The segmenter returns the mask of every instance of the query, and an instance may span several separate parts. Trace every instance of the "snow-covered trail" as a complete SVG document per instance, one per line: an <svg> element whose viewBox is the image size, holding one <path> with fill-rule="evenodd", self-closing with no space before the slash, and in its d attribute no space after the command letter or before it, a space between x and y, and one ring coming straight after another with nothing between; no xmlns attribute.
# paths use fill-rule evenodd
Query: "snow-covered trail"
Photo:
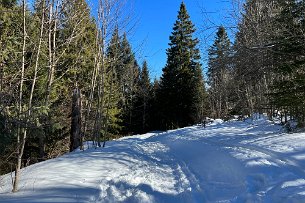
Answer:
<svg viewBox="0 0 305 203"><path fill-rule="evenodd" d="M34 165L24 169L19 193L15 194L10 193L11 187L11 180L9 175L2 177L4 185L0 186L0 202L167 202L253 202L305 202L305 133L289 134L281 133L280 127L262 119L250 123L233 121L224 123L217 120L206 128L195 126L172 131L133 136L111 142L103 149L91 149L71 153L59 158Z"/></svg>

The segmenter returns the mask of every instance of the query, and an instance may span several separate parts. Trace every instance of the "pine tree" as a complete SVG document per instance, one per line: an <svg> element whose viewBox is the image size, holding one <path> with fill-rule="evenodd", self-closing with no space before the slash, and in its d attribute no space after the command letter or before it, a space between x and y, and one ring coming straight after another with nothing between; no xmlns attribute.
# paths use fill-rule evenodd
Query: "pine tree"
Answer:
<svg viewBox="0 0 305 203"><path fill-rule="evenodd" d="M108 37L111 33L115 23L119 22L121 6L120 2L100 1L99 8L102 20L98 19L96 23L92 16L85 0L70 0L52 1L40 0L26 1L6 0L1 0L0 5L0 138L0 167L1 173L6 173L9 164L2 157L4 152L18 155L18 169L26 165L19 161L28 159L39 161L66 153L69 145L67 141L71 123L70 116L74 114L71 110L71 94L74 89L80 89L82 101L80 106L85 107L87 124L83 131L91 135L96 124L100 125L96 133L102 135L104 140L108 139L111 134L117 134L119 129L121 111L118 102L122 100L123 91L119 87L118 78L116 70L122 67L129 71L119 73L124 77L124 85L127 101L132 100L135 94L135 85L138 78L138 67L133 53L126 37L124 43L118 38L118 51L116 56L106 53ZM14 164L16 163L16 155L7 160ZM100 117L96 117L98 111ZM77 112L78 115L84 112ZM133 74L137 76L130 77Z"/></svg>
<svg viewBox="0 0 305 203"><path fill-rule="evenodd" d="M167 62L162 74L158 96L160 107L162 127L165 128L174 128L186 126L198 122L201 116L200 114L202 107L204 88L203 78L201 69L199 48L198 50L197 46L199 42L198 39L193 37L195 30L194 25L193 25L187 12L185 4L182 1L178 15L177 20L174 25L172 34L170 38L169 48L167 50Z"/></svg>
<svg viewBox="0 0 305 203"><path fill-rule="evenodd" d="M212 116L219 118L223 118L228 115L229 111L229 83L231 79L231 64L230 66L231 48L230 41L228 37L227 33L224 27L220 26L216 34L216 37L214 43L209 50L209 54L208 73L207 71L208 79L208 83L210 87L209 91L211 107L212 107Z"/></svg>

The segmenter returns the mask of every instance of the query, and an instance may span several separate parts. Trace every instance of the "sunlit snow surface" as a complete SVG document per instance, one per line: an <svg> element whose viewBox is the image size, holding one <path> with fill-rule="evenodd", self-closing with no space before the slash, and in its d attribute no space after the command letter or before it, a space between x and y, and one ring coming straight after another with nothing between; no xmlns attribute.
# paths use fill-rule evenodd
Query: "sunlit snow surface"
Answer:
<svg viewBox="0 0 305 203"><path fill-rule="evenodd" d="M19 193L11 194L11 175L1 176L0 187L0 202L114 202L128 202L132 203L159 202L171 203L182 202L216 202L221 203L232 202L245 203L274 202L278 203L305 202L305 133L287 134L282 132L281 127L263 119L254 120L223 122L219 119L204 128L200 126L194 126L172 131L151 133L127 137L116 141L108 142L105 148L90 148L84 151L77 151L58 158L33 165L23 169Z"/></svg>

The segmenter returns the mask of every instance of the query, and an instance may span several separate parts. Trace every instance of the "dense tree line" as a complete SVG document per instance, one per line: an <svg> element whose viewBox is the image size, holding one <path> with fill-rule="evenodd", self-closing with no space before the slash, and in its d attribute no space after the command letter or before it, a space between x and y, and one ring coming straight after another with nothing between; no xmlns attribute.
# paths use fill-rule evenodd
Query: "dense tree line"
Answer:
<svg viewBox="0 0 305 203"><path fill-rule="evenodd" d="M198 46L199 41L193 35L195 30L183 2L170 38L167 63L160 80L150 80L148 63L138 64L124 28L122 10L124 6L120 0L99 0L96 18L92 17L91 12L85 0L37 0L30 3L25 0L19 2L12 0L0 1L0 142L0 174L15 170L14 183L14 192L18 190L18 180L20 176L20 169L24 166L55 157L84 145L84 141L92 140L96 148L105 146L106 141L119 136L137 133L143 133L151 130L168 129L187 126L199 122L205 114L205 91Z"/></svg>
<svg viewBox="0 0 305 203"><path fill-rule="evenodd" d="M305 55L305 0L302 1L286 1L281 2L281 14L277 18L277 25L279 28L277 35L274 36L275 44L273 48L275 69L275 79L272 85L271 98L271 103L286 113L285 120L287 120L287 113L291 117L296 119L301 127L305 125L305 105L304 101L305 97Z"/></svg>
<svg viewBox="0 0 305 203"><path fill-rule="evenodd" d="M57 156L80 146L84 140L93 140L96 146L101 146L106 140L130 130L130 113L134 106L134 99L137 95L136 87L140 80L146 80L139 73L140 69L136 61L127 37L123 30L119 34L119 27L117 23L123 21L118 14L124 5L118 0L100 0L97 19L92 18L89 8L85 0L36 0L31 5L26 1L19 2L10 0L0 2L0 99L0 164L1 174L10 171L16 171L14 186L14 192L17 188L20 167Z"/></svg>
<svg viewBox="0 0 305 203"><path fill-rule="evenodd" d="M209 94L212 116L224 118L233 114L251 115L253 112L268 113L271 118L275 112L279 112L282 117L282 121L286 122L288 117L297 119L299 124L303 126L304 120L304 68L305 32L304 22L305 2L293 0L283 1L246 0L244 5L234 42L230 42L224 27L219 27L214 43L211 47L209 53L208 76Z"/></svg>

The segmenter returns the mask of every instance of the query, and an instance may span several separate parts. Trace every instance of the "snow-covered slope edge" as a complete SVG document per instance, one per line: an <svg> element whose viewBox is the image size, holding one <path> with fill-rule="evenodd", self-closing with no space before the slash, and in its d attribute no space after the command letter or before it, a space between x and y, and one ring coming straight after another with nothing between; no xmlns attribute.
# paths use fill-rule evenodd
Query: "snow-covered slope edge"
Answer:
<svg viewBox="0 0 305 203"><path fill-rule="evenodd" d="M25 168L22 172L22 176L19 193L11 194L11 175L2 176L4 183L0 188L0 202L305 202L305 133L287 134L281 133L280 127L265 120L259 120L253 123L233 121L229 122L215 122L205 128L195 126L162 133L156 133L134 136L111 142L103 149L91 149L71 153L56 159L50 160Z"/></svg>

